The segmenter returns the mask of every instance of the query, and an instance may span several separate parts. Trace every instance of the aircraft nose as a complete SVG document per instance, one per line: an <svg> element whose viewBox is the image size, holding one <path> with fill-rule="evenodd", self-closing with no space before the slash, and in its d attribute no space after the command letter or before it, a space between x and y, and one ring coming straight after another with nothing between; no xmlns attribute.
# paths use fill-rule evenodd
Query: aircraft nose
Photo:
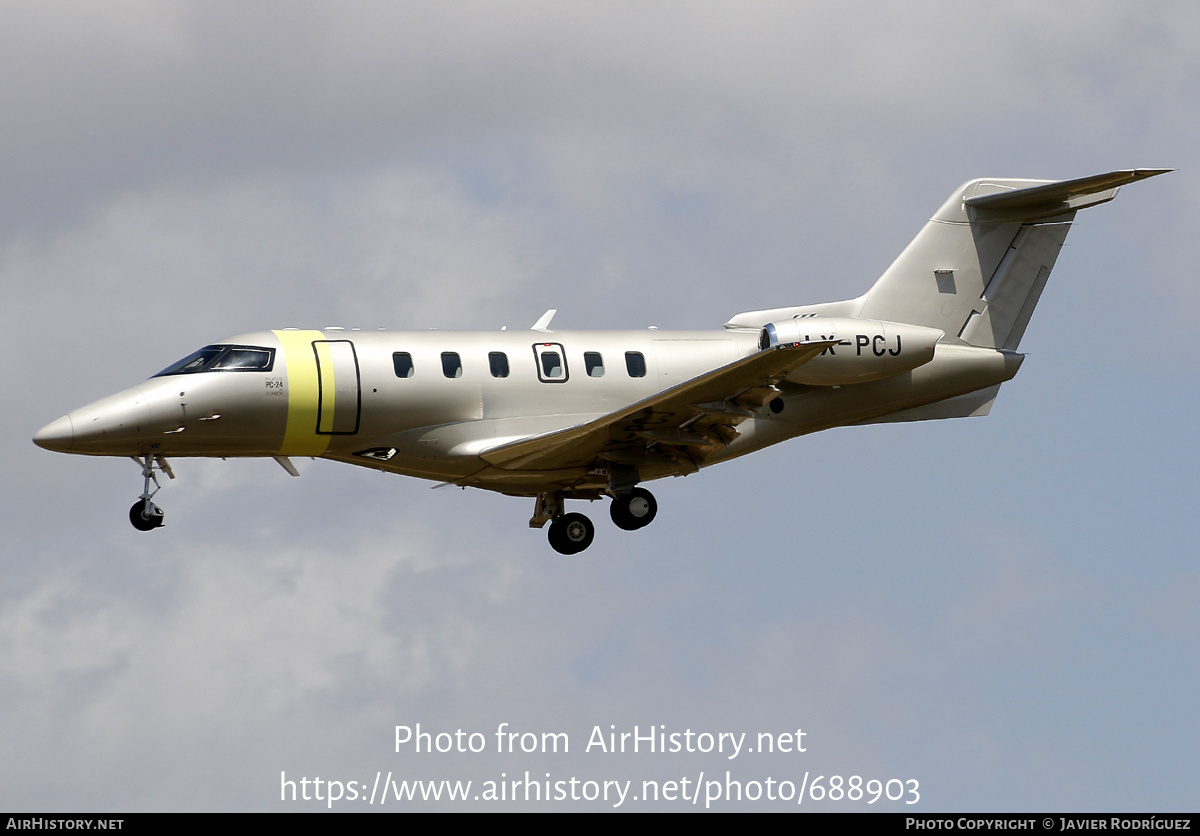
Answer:
<svg viewBox="0 0 1200 836"><path fill-rule="evenodd" d="M62 452L70 452L74 436L73 422L68 414L48 424L39 430L33 438L34 443L45 449Z"/></svg>

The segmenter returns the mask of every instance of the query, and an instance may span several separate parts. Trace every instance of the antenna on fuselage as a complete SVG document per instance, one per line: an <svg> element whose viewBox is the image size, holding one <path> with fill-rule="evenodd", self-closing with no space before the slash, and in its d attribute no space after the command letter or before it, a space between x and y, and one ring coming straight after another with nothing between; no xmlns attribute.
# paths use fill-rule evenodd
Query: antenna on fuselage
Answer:
<svg viewBox="0 0 1200 836"><path fill-rule="evenodd" d="M537 331L550 331L549 326L551 321L557 312L557 309L549 309L531 328L530 330Z"/></svg>

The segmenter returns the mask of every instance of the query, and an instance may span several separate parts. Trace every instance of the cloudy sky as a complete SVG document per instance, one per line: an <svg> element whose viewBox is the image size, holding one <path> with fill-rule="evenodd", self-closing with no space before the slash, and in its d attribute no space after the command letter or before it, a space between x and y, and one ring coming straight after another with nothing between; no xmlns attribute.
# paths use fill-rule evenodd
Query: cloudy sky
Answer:
<svg viewBox="0 0 1200 836"><path fill-rule="evenodd" d="M919 782L920 803L808 802L814 809L1158 811L1196 806L1200 627L1195 420L1199 257L1200 7L1187 2L487 3L13 3L0 4L0 295L11 339L0 372L5 391L0 607L0 775L6 807L40 811L324 809L324 803L280 802L281 776L366 783L385 777L486 781L515 776L587 781L698 780L791 781L834 775ZM715 328L739 311L859 296L958 184L979 175L1062 179L1136 166L1178 168L1080 215L1021 348L1029 357L988 418L833 430L654 487L661 509L654 525L634 535L616 530L596 504L597 542L583 556L561 558L528 523L532 502L302 459L297 480L270 461L180 460L160 497L168 525L143 535L125 517L141 483L133 462L54 455L29 443L36 429L71 409L134 384L201 345L242 332L284 327L522 329L556 306L556 328ZM804 754L607 754L583 750L594 727L634 728L671 732L804 733ZM488 751L477 754L395 752L395 725L487 734ZM496 754L498 724L520 731L568 733L569 754ZM602 801L530 805L546 809L609 808ZM771 809L766 800L714 809Z"/></svg>

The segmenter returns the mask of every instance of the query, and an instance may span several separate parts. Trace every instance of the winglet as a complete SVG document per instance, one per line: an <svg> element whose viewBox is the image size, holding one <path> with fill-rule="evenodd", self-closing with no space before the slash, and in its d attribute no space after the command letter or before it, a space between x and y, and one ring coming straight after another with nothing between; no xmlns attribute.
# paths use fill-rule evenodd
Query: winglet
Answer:
<svg viewBox="0 0 1200 836"><path fill-rule="evenodd" d="M551 321L557 312L557 309L549 309L531 328L530 330L537 331L549 331L549 326Z"/></svg>

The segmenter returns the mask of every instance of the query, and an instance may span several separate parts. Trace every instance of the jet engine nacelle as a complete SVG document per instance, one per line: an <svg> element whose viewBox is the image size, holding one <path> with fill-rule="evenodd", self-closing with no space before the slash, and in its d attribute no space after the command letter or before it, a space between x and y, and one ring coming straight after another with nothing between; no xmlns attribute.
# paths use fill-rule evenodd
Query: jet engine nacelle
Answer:
<svg viewBox="0 0 1200 836"><path fill-rule="evenodd" d="M793 319L769 323L761 330L760 347L764 349L783 344L830 340L838 342L787 375L787 380L796 383L825 386L847 385L883 379L911 370L933 360L935 344L944 336L944 332L935 328L884 321L813 316L801 316Z"/></svg>

